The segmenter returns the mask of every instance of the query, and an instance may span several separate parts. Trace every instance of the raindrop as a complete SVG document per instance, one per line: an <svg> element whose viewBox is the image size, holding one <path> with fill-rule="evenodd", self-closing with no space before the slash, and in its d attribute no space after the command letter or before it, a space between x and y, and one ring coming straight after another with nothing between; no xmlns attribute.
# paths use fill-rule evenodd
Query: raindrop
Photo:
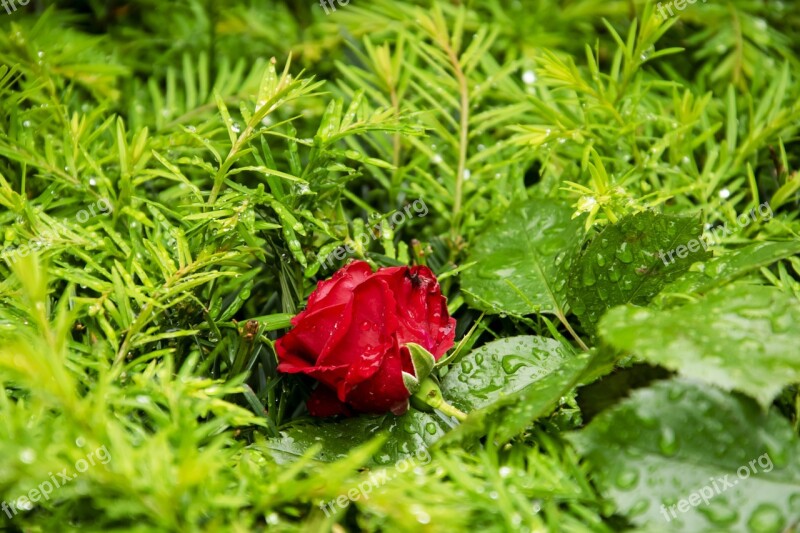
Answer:
<svg viewBox="0 0 800 533"><path fill-rule="evenodd" d="M623 242L617 250L616 255L617 259L624 263L631 263L633 260L633 256L632 251L628 247L628 242Z"/></svg>
<svg viewBox="0 0 800 533"><path fill-rule="evenodd" d="M598 266L603 267L604 265L605 267L606 261L605 257L601 254L597 254L596 259Z"/></svg>
<svg viewBox="0 0 800 533"><path fill-rule="evenodd" d="M777 532L781 530L784 522L784 519L779 508L772 504L766 503L758 506L751 515L748 521L748 525L752 531L767 532Z"/></svg>
<svg viewBox="0 0 800 533"><path fill-rule="evenodd" d="M596 282L596 278L592 265L588 263L584 266L582 280L584 286L587 287L593 286Z"/></svg>
<svg viewBox="0 0 800 533"><path fill-rule="evenodd" d="M662 430L659 445L661 451L667 456L673 456L677 452L678 446L676 435L673 429L669 427L664 427Z"/></svg>
<svg viewBox="0 0 800 533"><path fill-rule="evenodd" d="M613 282L618 282L621 276L621 275L620 271L616 269L616 268L613 264L608 270L608 275L609 279Z"/></svg>
<svg viewBox="0 0 800 533"><path fill-rule="evenodd" d="M430 523L431 519L430 515L422 510L419 510L415 512L414 513L417 521L421 524L426 524Z"/></svg>
<svg viewBox="0 0 800 533"><path fill-rule="evenodd" d="M706 506L702 506L698 508L699 512L707 517L709 521L719 526L728 526L737 521L738 517L737 511L721 499L714 499Z"/></svg>
<svg viewBox="0 0 800 533"><path fill-rule="evenodd" d="M23 463L27 464L31 464L35 461L36 457L35 451L29 448L24 448L20 453L20 459Z"/></svg>
<svg viewBox="0 0 800 533"><path fill-rule="evenodd" d="M530 85L535 83L537 79L537 77L534 71L532 70L527 70L523 73L522 78L522 80L525 84Z"/></svg>
<svg viewBox="0 0 800 533"><path fill-rule="evenodd" d="M637 485L639 478L638 473L634 470L622 470L616 478L616 484L620 489L627 490L632 488Z"/></svg>
<svg viewBox="0 0 800 533"><path fill-rule="evenodd" d="M501 362L501 366L506 373L510 375L516 373L521 367L526 366L527 361L519 356L510 355L503 358Z"/></svg>
<svg viewBox="0 0 800 533"><path fill-rule="evenodd" d="M28 511L32 509L33 509L33 505L29 499L25 498L19 498L16 503L16 507L23 510Z"/></svg>

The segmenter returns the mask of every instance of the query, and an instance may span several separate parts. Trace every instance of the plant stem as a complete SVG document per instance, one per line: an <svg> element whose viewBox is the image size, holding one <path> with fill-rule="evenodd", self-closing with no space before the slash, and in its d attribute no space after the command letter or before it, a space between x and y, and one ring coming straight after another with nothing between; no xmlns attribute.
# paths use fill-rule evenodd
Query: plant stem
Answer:
<svg viewBox="0 0 800 533"><path fill-rule="evenodd" d="M459 153L454 198L451 234L454 242L460 230L460 212L462 207L463 185L466 163L469 138L469 96L468 81L460 63L457 53L453 48L449 38L442 39L449 60L452 64L455 76L459 86L460 100L460 112Z"/></svg>
<svg viewBox="0 0 800 533"><path fill-rule="evenodd" d="M462 422L466 419L468 415L446 402L443 397L440 389L436 382L431 378L426 378L420 385L419 390L411 398L429 407L440 411L449 416L451 416ZM415 403L416 407L420 407L420 403Z"/></svg>

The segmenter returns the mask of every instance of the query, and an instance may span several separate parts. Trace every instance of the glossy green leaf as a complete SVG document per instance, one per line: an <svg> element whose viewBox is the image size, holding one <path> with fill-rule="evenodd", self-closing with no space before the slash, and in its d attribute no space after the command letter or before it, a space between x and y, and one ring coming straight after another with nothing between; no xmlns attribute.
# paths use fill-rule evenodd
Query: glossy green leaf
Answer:
<svg viewBox="0 0 800 533"><path fill-rule="evenodd" d="M490 226L489 230L474 241L468 261L476 261L477 265L462 274L462 289L472 307L492 313L507 313L517 315L525 315L537 312L552 313L564 307L565 275L582 235L582 225L580 221L571 219L572 210L567 206L552 200L532 199L508 209L502 219Z"/></svg>
<svg viewBox="0 0 800 533"><path fill-rule="evenodd" d="M786 420L773 410L766 414L750 399L730 395L718 389L683 380L661 381L650 388L635 391L629 399L602 413L579 433L573 434L571 439L594 469L595 481L603 493L616 504L618 512L648 531L740 531L779 532L795 524L800 514L800 443Z"/></svg>
<svg viewBox="0 0 800 533"><path fill-rule="evenodd" d="M641 305L648 303L666 284L682 275L694 262L705 260L709 255L700 244L694 252L686 250L686 257L680 258L673 254L674 262L668 259L669 252L698 240L701 230L699 218L682 217L662 215L649 211L629 216L608 227L595 237L570 268L567 296L571 308L586 329L593 332L599 319L609 308L626 303Z"/></svg>
<svg viewBox="0 0 800 533"><path fill-rule="evenodd" d="M471 352L454 365L441 382L441 387L446 399L460 410L468 412L485 407L506 396L512 395L544 378L564 365L566 359L573 357L556 339L534 336L518 336L493 341Z"/></svg>
<svg viewBox="0 0 800 533"><path fill-rule="evenodd" d="M471 412L465 421L450 432L435 445L439 447L473 441L491 433L495 441L506 442L522 432L536 420L550 413L560 402L562 397L577 385L593 358L586 352L570 357L565 357L559 366L528 385L511 394L497 395L497 399L484 407ZM456 402L455 397L447 399Z"/></svg>
<svg viewBox="0 0 800 533"><path fill-rule="evenodd" d="M774 288L759 286L729 286L709 295L704 299L674 309L654 310L629 306L613 309L601 321L599 331L602 338L613 346L633 353L646 360L726 389L739 390L757 399L762 405L768 406L784 385L800 382L800 357L797 350L800 342L800 302Z"/></svg>
<svg viewBox="0 0 800 533"><path fill-rule="evenodd" d="M664 294L680 294L703 293L727 283L750 272L774 263L780 260L800 254L800 240L781 242L763 242L750 244L727 255L713 259L704 264L700 271L690 271L664 288Z"/></svg>
<svg viewBox="0 0 800 533"><path fill-rule="evenodd" d="M317 424L298 424L282 431L280 438L270 439L267 445L276 461L283 463L293 462L306 453L312 446L321 445L322 447L316 458L321 461L330 462L347 457L353 448L360 446L381 435L388 437L382 448L372 457L372 463L385 465L413 455L421 449L426 449L444 435L448 426L436 415L410 409L407 413L399 417L392 414L373 416L364 415L339 421L323 421Z"/></svg>

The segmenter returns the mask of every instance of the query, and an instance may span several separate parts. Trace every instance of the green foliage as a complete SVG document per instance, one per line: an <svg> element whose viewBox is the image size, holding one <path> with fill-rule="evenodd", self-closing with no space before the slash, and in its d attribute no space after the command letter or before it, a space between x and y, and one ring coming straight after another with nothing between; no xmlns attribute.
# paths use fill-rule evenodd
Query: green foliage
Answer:
<svg viewBox="0 0 800 533"><path fill-rule="evenodd" d="M442 381L442 388L446 397L458 408L468 412L493 404L506 395L512 394L524 389L536 387L535 383L563 365L565 360L574 356L559 341L544 337L521 336L501 339L482 346L461 359L447 374Z"/></svg>
<svg viewBox="0 0 800 533"><path fill-rule="evenodd" d="M586 329L593 332L600 316L611 307L626 303L645 306L668 283L687 271L692 264L708 257L704 249L706 245L697 239L700 232L697 220L690 217L662 216L651 212L645 212L626 217L599 233L583 251L570 268L567 295L573 313L578 316ZM686 243L693 243L695 249L686 250ZM672 256L676 249L680 255Z"/></svg>
<svg viewBox="0 0 800 533"><path fill-rule="evenodd" d="M795 297L789 296L774 288L753 286L729 285L696 301L674 309L650 310L630 306L615 308L604 317L600 326L600 335L611 345L636 354L643 359L728 390L734 389L749 394L766 408L784 386L800 381L800 370L797 365L796 347L800 344L800 304Z"/></svg>
<svg viewBox="0 0 800 533"><path fill-rule="evenodd" d="M180 531L345 530L388 531L618 531L633 527L769 531L796 528L800 395L796 345L800 290L799 11L793 2L696 2L663 20L657 2L612 0L447 2L436 0L350 2L327 14L318 4L264 1L56 1L0 10L0 457L0 502L12 502L103 446L111 457L11 518L0 510L0 530ZM445 398L470 414L462 424L439 411L312 421L303 407L314 383L278 373L274 344L317 284L346 262L335 253L343 248L376 267L417 263L434 269L458 325L455 349L436 363L415 350L417 371L440 383ZM775 466L667 523L659 510L767 452ZM762 216L668 266L657 256L750 212ZM392 476L365 497L323 511L319 504L334 501L385 470ZM580 403L587 385L614 392L598 406ZM633 379L647 362L657 365L645 380ZM402 473L394 462L426 456ZM673 377L673 371L703 382L702 386ZM425 211L407 211L414 200L424 201ZM654 376L666 380L639 391Z"/></svg>
<svg viewBox="0 0 800 533"><path fill-rule="evenodd" d="M684 531L716 530L737 531L779 531L797 515L796 503L800 493L800 442L785 420L774 412L764 414L751 400L731 396L719 390L680 380L671 380L636 392L617 406L606 411L573 438L577 447L596 468L596 480L618 509L639 526L660 529L669 528ZM669 511L683 499L689 504Z"/></svg>
<svg viewBox="0 0 800 533"><path fill-rule="evenodd" d="M572 263L581 234L581 224L570 220L570 211L566 206L543 200L531 200L523 204L510 207L499 221L473 242L468 260L476 265L466 271L462 278L463 290L472 306L482 310L523 315L538 312L564 315L566 280L564 274Z"/></svg>

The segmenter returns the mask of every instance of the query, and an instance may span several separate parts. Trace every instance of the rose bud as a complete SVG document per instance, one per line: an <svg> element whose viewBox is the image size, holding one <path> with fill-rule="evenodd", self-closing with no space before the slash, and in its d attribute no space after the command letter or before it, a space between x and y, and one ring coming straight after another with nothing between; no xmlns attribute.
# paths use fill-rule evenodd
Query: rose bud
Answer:
<svg viewBox="0 0 800 533"><path fill-rule="evenodd" d="M375 273L365 261L354 261L339 270L331 279L320 282L309 298L307 308L292 319L293 329L276 342L280 372L307 374L320 382L306 404L311 416L329 416L340 414L393 412L400 415L408 409L410 395L434 365L454 344L455 320L449 316L445 298L432 271L426 266L381 268ZM414 370L427 367L418 373Z"/></svg>

